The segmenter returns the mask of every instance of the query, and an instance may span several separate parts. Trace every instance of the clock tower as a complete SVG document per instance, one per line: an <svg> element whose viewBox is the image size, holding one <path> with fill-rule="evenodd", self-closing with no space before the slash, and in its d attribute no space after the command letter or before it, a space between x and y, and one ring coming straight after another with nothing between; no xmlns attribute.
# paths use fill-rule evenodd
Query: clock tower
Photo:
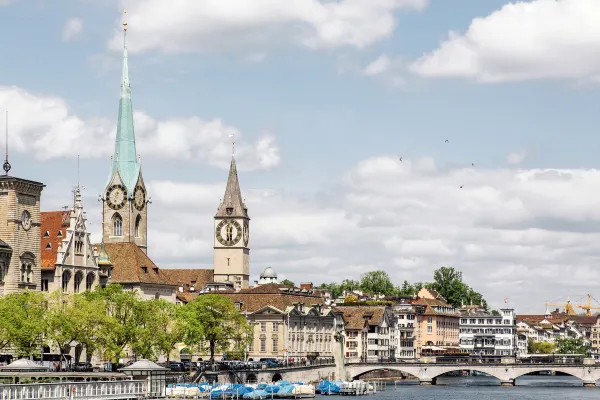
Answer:
<svg viewBox="0 0 600 400"><path fill-rule="evenodd" d="M140 160L136 152L131 95L131 90L128 69L128 60L126 36L127 28L127 23L124 23L124 47L120 96L117 130L114 152L111 161L110 175L103 194L99 197L103 204L103 238L105 243L117 243L128 242L137 244L145 253L147 249L147 203L146 188L142 176Z"/></svg>
<svg viewBox="0 0 600 400"><path fill-rule="evenodd" d="M250 220L247 208L242 198L238 178L235 157L232 156L225 194L214 218L214 282L232 282L236 290L249 288L249 224Z"/></svg>

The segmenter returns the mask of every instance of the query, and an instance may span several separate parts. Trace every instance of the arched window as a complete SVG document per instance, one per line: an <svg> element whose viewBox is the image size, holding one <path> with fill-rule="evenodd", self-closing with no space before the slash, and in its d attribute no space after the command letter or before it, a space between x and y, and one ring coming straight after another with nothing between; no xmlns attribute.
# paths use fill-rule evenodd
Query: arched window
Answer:
<svg viewBox="0 0 600 400"><path fill-rule="evenodd" d="M33 279L33 268L35 257L32 253L26 252L21 257L21 283L32 283Z"/></svg>
<svg viewBox="0 0 600 400"><path fill-rule="evenodd" d="M75 293L79 293L80 292L81 284L83 280L83 272L79 271L75 274L74 285L74 291Z"/></svg>
<svg viewBox="0 0 600 400"><path fill-rule="evenodd" d="M91 290L95 279L94 273L89 272L86 278L86 290Z"/></svg>
<svg viewBox="0 0 600 400"><path fill-rule="evenodd" d="M62 290L63 292L67 292L68 290L68 286L71 278L71 274L70 271L66 270L68 271L64 271L62 275Z"/></svg>
<svg viewBox="0 0 600 400"><path fill-rule="evenodd" d="M121 236L123 235L122 226L123 222L121 217L118 213L113 216L113 236Z"/></svg>
<svg viewBox="0 0 600 400"><path fill-rule="evenodd" d="M140 237L140 229L141 217L139 214L136 219L135 226L135 235L136 237Z"/></svg>

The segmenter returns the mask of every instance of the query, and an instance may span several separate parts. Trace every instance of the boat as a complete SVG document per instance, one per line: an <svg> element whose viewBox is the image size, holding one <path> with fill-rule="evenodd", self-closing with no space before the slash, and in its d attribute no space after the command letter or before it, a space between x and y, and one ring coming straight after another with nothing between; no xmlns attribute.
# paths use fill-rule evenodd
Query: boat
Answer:
<svg viewBox="0 0 600 400"><path fill-rule="evenodd" d="M295 398L314 398L315 396L315 388L311 385L294 385L293 389L292 390L292 396Z"/></svg>

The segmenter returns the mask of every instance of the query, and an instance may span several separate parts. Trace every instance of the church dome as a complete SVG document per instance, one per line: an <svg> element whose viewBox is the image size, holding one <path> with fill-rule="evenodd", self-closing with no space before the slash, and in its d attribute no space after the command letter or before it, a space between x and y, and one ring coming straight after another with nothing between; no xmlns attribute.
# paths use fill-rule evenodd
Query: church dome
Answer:
<svg viewBox="0 0 600 400"><path fill-rule="evenodd" d="M277 278L277 274L276 273L271 267L268 267L264 269L260 276L261 279L273 278Z"/></svg>

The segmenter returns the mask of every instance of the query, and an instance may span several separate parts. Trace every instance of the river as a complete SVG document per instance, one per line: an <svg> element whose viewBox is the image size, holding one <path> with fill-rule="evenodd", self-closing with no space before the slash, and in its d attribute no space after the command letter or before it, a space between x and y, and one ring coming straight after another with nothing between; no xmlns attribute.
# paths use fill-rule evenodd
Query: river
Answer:
<svg viewBox="0 0 600 400"><path fill-rule="evenodd" d="M395 388L393 383L388 383L387 389L371 396L363 396L358 398L365 400L497 400L574 400L600 399L600 387L592 388L584 388L580 379L568 376L529 376L518 378L514 387L500 387L498 379L480 376L478 377L438 377L436 386L424 386L408 383L398 384ZM316 396L322 399L327 396Z"/></svg>

